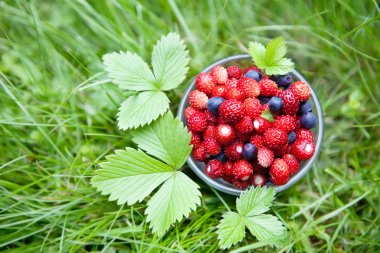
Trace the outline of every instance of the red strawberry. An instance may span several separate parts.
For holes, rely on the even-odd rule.
[[[250,143],[254,144],[257,149],[259,149],[263,147],[263,145],[262,136],[260,135],[255,135],[257,134],[253,135],[252,136],[250,140]]]
[[[226,100],[220,105],[219,110],[219,114],[220,116],[225,122],[230,123],[235,123],[239,121],[243,118],[244,114],[244,109],[242,103],[236,100]]]
[[[189,97],[189,102],[191,106],[192,107],[196,109],[204,109],[208,106],[207,105],[208,98],[206,94],[198,90],[194,90],[190,92]]]
[[[313,134],[311,130],[307,130],[307,129],[300,128],[295,131],[296,135],[296,139],[305,139],[311,141],[309,142],[314,142],[314,138]]]
[[[269,79],[261,79],[259,83],[260,89],[260,95],[263,96],[276,96],[277,94],[278,88],[277,84],[273,81]]]
[[[247,181],[252,173],[252,166],[248,161],[244,160],[239,160],[235,162],[233,168],[233,173],[235,177],[236,178],[242,181]]]
[[[295,128],[296,130],[300,128],[301,128],[301,116],[297,116],[296,119],[295,124]]]
[[[244,90],[243,90],[239,88],[230,88],[225,94],[225,98],[228,99],[235,99],[243,102],[245,99],[245,95]]]
[[[264,175],[260,174],[253,174],[252,179],[251,178],[252,182],[252,183],[255,187],[260,186],[262,187],[266,185],[266,177]]]
[[[261,73],[261,71],[258,67],[251,65],[253,66],[250,66],[245,69],[244,68],[243,75],[244,75],[250,70],[254,70]]]
[[[238,189],[244,190],[248,188],[250,185],[251,187],[251,182],[247,181],[242,181],[237,179],[236,178],[233,182],[234,187]]]
[[[224,165],[224,174],[227,176],[232,176],[233,178],[233,162],[229,161],[227,161]]]
[[[292,175],[298,172],[300,164],[299,163],[299,162],[293,155],[289,154],[285,154],[282,158],[287,164],[289,166],[290,174]]]
[[[287,133],[289,133],[295,130],[296,125],[295,124],[296,118],[292,116],[287,115],[284,115],[276,117],[273,123],[273,127],[284,130]]]
[[[217,130],[215,126],[209,125],[208,125],[204,131],[203,134],[203,139],[210,138],[216,138],[216,132]]]
[[[195,159],[199,161],[205,161],[207,157],[206,150],[205,152],[204,144],[200,144],[198,147],[194,147],[192,151],[192,155],[194,158]]]
[[[195,109],[191,107],[187,107],[185,110],[185,116],[187,120],[191,117],[192,117],[193,114],[197,112],[201,112],[200,111]]]
[[[223,164],[219,161],[215,159],[213,159],[209,161],[206,166],[206,170],[205,170],[208,176],[212,178],[218,178],[223,176]]]
[[[249,117],[245,116],[242,120],[235,124],[234,127],[238,133],[246,134],[251,133],[254,129],[253,123],[251,119]]]
[[[263,148],[258,149],[257,160],[259,165],[265,168],[266,168],[270,167],[273,162],[274,158],[274,154],[272,150],[264,146],[265,147],[261,147]]]
[[[196,79],[196,86],[198,90],[207,94],[211,94],[211,92],[214,86],[215,86],[215,82],[212,77],[209,73],[199,73]]]
[[[314,143],[309,140],[305,139],[296,139],[296,140],[291,146],[290,152],[293,156],[299,160],[306,160],[310,159],[313,155],[315,151],[315,148]]]
[[[204,111],[208,124],[211,125],[215,125],[217,123],[217,119],[216,118],[209,110],[205,110],[205,113]]]
[[[244,91],[245,97],[249,98],[250,97],[256,97],[260,95],[260,87],[258,83],[254,79],[250,78],[243,78],[238,81],[237,85],[240,89]]]
[[[190,131],[191,135],[191,140],[190,144],[193,145],[194,148],[196,148],[202,143],[199,135],[200,134],[194,133]]]
[[[238,80],[234,78],[230,78],[232,79],[227,79],[226,84],[225,86],[227,91],[226,92],[230,89],[235,88],[237,88],[237,84]]]
[[[220,145],[218,143],[215,138],[205,138],[203,144],[204,142],[205,151],[210,155],[216,155],[220,153],[221,149]]]
[[[309,87],[305,82],[301,81],[297,81],[293,83],[292,83],[290,87],[290,89],[295,95],[298,99],[300,101],[304,101],[308,100],[311,94],[310,88]]]
[[[259,100],[255,98],[249,98],[245,100],[243,104],[244,110],[245,115],[251,118],[251,119],[255,119],[257,117],[261,115],[261,105]]]
[[[293,93],[291,90],[287,89],[287,90],[282,91],[279,97],[282,98],[284,104],[282,110],[283,113],[287,115],[296,115],[298,111],[299,107],[299,103],[298,99]]]
[[[232,161],[234,161],[242,158],[243,142],[239,141],[235,141],[224,148],[226,149],[224,150],[227,157]]]
[[[262,78],[263,79],[269,79],[271,78],[267,75],[263,75]]]
[[[275,150],[274,149],[274,153],[275,157],[281,157],[285,154],[289,152],[289,146],[287,142],[286,144]]]
[[[264,133],[267,129],[271,128],[272,124],[271,122],[264,118],[260,116],[260,117],[255,118],[253,122],[255,131],[260,134]]]
[[[280,148],[285,145],[288,141],[288,136],[286,132],[284,130],[275,128],[269,128],[263,135],[263,141],[264,145],[272,149],[276,149]]]
[[[242,71],[239,67],[232,65],[234,66],[229,66],[227,69],[228,76],[231,78],[240,78],[242,75]]]
[[[188,121],[188,125],[191,131],[198,133],[198,132],[202,132],[206,129],[207,125],[207,119],[204,113],[202,112],[195,112],[186,120]]]
[[[225,86],[214,86],[216,87],[212,88],[211,95],[212,93],[212,97],[216,96],[220,97],[225,98],[226,89]]]
[[[210,73],[213,78],[217,84],[221,85],[225,84],[228,76],[227,70],[222,66],[217,66],[213,68]]]
[[[253,165],[253,172],[255,173],[262,174],[264,175],[268,173],[268,168],[265,168],[261,166],[256,162],[254,162]]]
[[[244,143],[249,142],[251,135],[250,133],[241,133],[237,132],[236,135],[236,139],[243,142]]]
[[[261,113],[265,112],[263,111],[269,111],[273,116],[274,113],[270,111],[269,106],[269,105],[270,104],[266,103],[262,105],[261,106]]]
[[[290,173],[289,167],[286,162],[282,159],[275,159],[269,171],[271,179],[272,182],[276,185],[283,185],[287,183],[289,179]]]
[[[216,130],[216,134],[215,136],[219,144],[224,145],[228,144],[234,140],[235,136],[235,130],[229,125],[225,124],[221,124],[217,126]]]
[[[236,180],[235,179],[233,176],[225,175],[222,177],[223,180],[229,183],[234,184],[232,183]]]

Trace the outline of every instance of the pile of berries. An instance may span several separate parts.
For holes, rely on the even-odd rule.
[[[216,65],[209,73],[200,73],[196,79],[196,89],[189,94],[188,100],[190,105],[185,111],[188,128],[192,135],[191,143],[193,147],[192,155],[194,159],[207,163],[205,171],[210,178],[220,178],[232,184],[239,189],[245,189],[251,185],[258,186],[263,186],[270,182],[276,185],[282,185],[288,182],[289,178],[299,170],[300,162],[311,158],[315,152],[314,137],[310,129],[316,127],[316,118],[312,111],[309,99],[311,92],[308,85],[301,81],[294,81],[291,74],[279,76],[266,76],[255,66],[250,66],[243,70],[236,66],[225,67]]]

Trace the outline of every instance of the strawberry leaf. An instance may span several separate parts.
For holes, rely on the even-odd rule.
[[[265,61],[266,51],[265,47],[261,43],[254,41],[256,42],[250,42],[249,45],[249,50],[248,48],[249,53],[257,67],[261,69],[263,69],[267,66]]]
[[[294,64],[290,59],[286,58],[282,58],[282,59],[278,61],[267,67],[266,68],[265,70],[267,75],[283,75],[288,73],[293,70],[294,66]]]
[[[271,122],[275,121],[274,120],[272,113],[268,110],[266,110],[262,112],[261,117],[265,118],[266,119]]]
[[[263,187],[258,187],[253,190],[243,192],[240,196],[236,201],[236,206],[238,211],[240,215],[245,216],[251,216],[261,214],[269,210],[271,203],[274,199],[275,192],[273,187],[269,188]]]
[[[229,212],[225,214],[224,214],[222,219],[217,228],[218,228],[217,232],[218,234],[219,244],[222,249],[224,249],[228,248],[242,240],[245,236],[245,226],[244,221],[240,215],[234,212]]]
[[[266,48],[265,57],[265,59],[267,66],[270,66],[276,63],[282,59],[285,56],[287,48],[286,47],[283,37],[277,37],[269,42]]]
[[[260,241],[265,240],[272,239],[272,246],[278,240],[285,231],[285,229],[282,222],[276,217],[272,215],[260,214],[262,215],[251,216],[253,217],[247,217],[244,219],[244,223],[247,227],[251,233],[253,235]]]

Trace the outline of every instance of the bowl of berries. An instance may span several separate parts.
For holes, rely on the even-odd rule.
[[[193,151],[187,162],[190,168],[205,182],[216,189],[229,194],[238,195],[248,187],[265,186],[272,186],[279,192],[289,188],[306,175],[316,160],[321,149],[324,129],[323,114],[321,106],[317,96],[311,86],[301,74],[293,69],[293,64],[288,58],[283,58],[286,50],[283,44],[276,49],[270,45],[273,41],[268,44],[267,49],[260,44],[251,43],[249,47],[249,54],[228,57],[212,64],[206,68],[194,78],[188,88],[180,104],[178,116],[188,128],[192,136]],[[277,54],[281,56],[271,61],[270,57]]]

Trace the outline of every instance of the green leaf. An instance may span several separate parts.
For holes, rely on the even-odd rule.
[[[110,201],[117,200],[118,205],[126,203],[129,205],[140,202],[162,183],[172,175],[173,169],[169,166],[145,154],[144,152],[135,150],[131,148],[126,148],[126,150],[116,150],[114,155],[106,156],[107,161],[100,164],[101,169],[96,171],[97,175],[92,178],[92,185],[102,192],[103,195],[110,195],[109,199]]]
[[[253,60],[257,67],[263,69],[267,66],[265,61],[266,51],[265,47],[261,43],[254,41],[256,42],[250,42],[248,51]]]
[[[103,56],[103,62],[105,66],[105,70],[108,72],[108,76],[112,79],[112,82],[119,85],[120,89],[125,90],[143,91],[148,90],[157,90],[157,87],[153,84],[155,84],[155,80],[154,76],[152,72],[144,61],[141,57],[133,53],[129,52],[122,52],[118,53],[114,52],[115,53],[110,53]]]
[[[261,117],[265,118],[266,119],[271,122],[275,121],[274,120],[272,113],[268,110],[266,110],[261,113]]]
[[[164,92],[158,91],[146,91],[133,96],[128,97],[122,104],[117,115],[118,125],[120,129],[124,130],[132,128],[136,128],[150,123],[168,110],[169,106],[169,101],[167,97]]]
[[[138,146],[140,148],[144,150],[149,154],[154,156],[160,159],[169,165],[177,169],[181,168],[186,161],[191,152],[192,148],[190,145],[191,135],[183,125],[177,118],[174,118],[170,111],[150,125],[133,132],[133,140]]]
[[[147,215],[147,221],[150,222],[150,226],[155,234],[156,232],[159,236],[165,233],[169,228],[171,224],[182,219],[184,215],[187,218],[191,210],[195,210],[197,205],[200,205],[200,198],[201,194],[198,190],[199,186],[193,182],[190,178],[180,171],[174,171],[172,175],[161,187],[148,203],[148,206],[145,212]]]
[[[266,69],[265,70],[267,75],[283,75],[288,73],[293,70],[294,66],[294,64],[290,59],[286,58],[283,58],[275,63],[274,63],[270,66],[266,67]]]
[[[248,190],[243,192],[240,196],[236,201],[236,206],[238,211],[241,216],[249,216],[261,214],[269,210],[271,204],[274,199],[275,193],[274,187],[259,187],[253,188],[253,187]]]
[[[157,43],[153,48],[152,61],[153,71],[161,90],[168,90],[176,88],[185,78],[188,71],[188,67],[187,66],[189,62],[188,53],[185,46],[183,42],[180,38],[178,34],[173,33],[169,33],[167,36],[163,36]]]
[[[285,231],[285,229],[282,222],[276,217],[272,215],[260,214],[262,215],[258,215],[250,217],[246,217],[244,220],[245,225],[246,225],[251,233],[260,241],[262,240],[273,239],[274,243],[275,242],[277,237],[278,239]]]
[[[245,224],[243,218],[238,214],[234,212],[227,212],[223,217],[217,228],[218,228],[217,233],[218,233],[219,245],[222,249],[225,249],[231,247],[231,245],[235,244],[242,240],[245,236]]]
[[[267,67],[277,63],[279,61],[285,56],[287,48],[286,47],[283,37],[278,37],[270,41],[266,48],[265,59]]]

